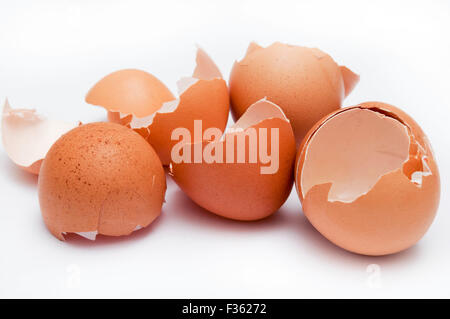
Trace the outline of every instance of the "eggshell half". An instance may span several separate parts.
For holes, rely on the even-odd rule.
[[[309,48],[284,44],[278,42],[264,48],[254,43],[250,44],[245,57],[239,62],[235,62],[230,77],[230,96],[232,113],[235,119],[239,118],[251,104],[260,99],[266,97],[281,107],[291,122],[298,143],[315,123],[324,116],[340,108],[342,101],[352,90],[360,78],[346,67],[339,67],[329,55],[315,48]]]
[[[393,106],[378,102],[369,102],[334,112],[318,122],[307,134],[297,155],[296,164],[296,188],[306,216],[313,226],[328,239],[340,247],[356,253],[368,255],[384,255],[399,252],[412,246],[423,237],[434,219],[439,204],[440,190],[439,174],[432,150],[427,138],[416,122],[404,112]]]
[[[250,221],[265,218],[278,210],[288,197],[293,183],[293,168],[295,153],[295,139],[289,122],[280,108],[267,100],[261,100],[252,105],[233,127],[232,132],[228,133],[219,140],[199,142],[185,145],[191,152],[191,162],[171,163],[171,174],[174,180],[189,197],[200,206],[218,215],[235,220]],[[250,146],[250,138],[246,139],[245,149],[239,149],[238,138],[243,138],[251,129],[258,133],[256,137],[259,153],[262,146],[274,154],[275,150],[271,143],[273,136],[279,155],[279,162],[278,169],[270,173],[262,173],[269,162],[263,163],[260,156],[255,162],[250,162],[250,153],[255,150]],[[195,163],[195,148],[200,146],[204,152],[206,148],[223,149],[223,154],[217,157],[222,161],[203,162]],[[227,148],[226,144],[229,139],[234,139],[232,161],[228,161]],[[238,162],[238,154],[242,150],[246,160]],[[262,131],[267,131],[267,140],[263,139],[260,135]],[[272,129],[277,129],[279,139],[275,134]]]
[[[47,154],[41,168],[38,183],[39,199],[42,215],[45,223],[52,234],[63,241],[65,233],[76,233],[95,240],[96,234],[114,236],[127,235],[137,229],[147,226],[160,215],[166,188],[164,169],[155,151],[140,135],[125,127],[114,123],[90,123],[76,128],[65,134],[54,143]]]
[[[2,137],[3,145],[7,154],[14,163],[24,170],[33,174],[39,174],[41,163],[52,144],[63,134],[79,125],[79,123],[71,123],[48,119],[41,115],[37,114],[34,109],[12,109],[7,99],[4,105],[2,116]]]
[[[187,128],[193,133],[194,120],[202,120],[203,130],[213,127],[224,130],[228,119],[229,105],[228,88],[218,68],[205,51],[198,48],[196,60],[197,64],[192,77],[183,78],[178,81],[179,98],[175,99],[168,91],[166,87],[154,77],[143,71],[131,73],[124,71],[114,72],[124,75],[112,77],[112,75],[105,77],[90,90],[86,97],[86,102],[102,106],[108,110],[108,117],[110,121],[125,125],[133,129],[143,136],[155,149],[164,165],[168,165],[170,161],[170,153],[174,143],[171,139],[171,134],[173,130],[179,127]],[[116,92],[111,97],[108,92]]]
[[[111,112],[120,112],[124,114],[133,114],[138,117],[144,117],[158,110],[163,103],[174,99],[174,96],[164,84],[151,74],[141,70],[131,69],[126,69],[114,72],[104,77],[90,89],[85,98],[86,102],[95,105],[99,105]]]

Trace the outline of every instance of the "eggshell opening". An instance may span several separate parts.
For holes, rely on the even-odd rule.
[[[5,150],[12,161],[21,168],[33,174],[39,174],[41,163],[51,146],[60,136],[79,125],[79,123],[69,123],[45,118],[44,116],[40,115],[33,109],[12,109],[7,99],[4,105],[2,116],[2,139]]]
[[[315,228],[336,245],[353,252],[368,255],[382,255],[395,253],[412,246],[425,234],[433,220],[439,204],[440,190],[439,173],[428,140],[416,122],[401,110],[385,103],[369,102],[334,112],[317,123],[306,136],[299,151],[296,162],[296,187],[305,215]]]
[[[381,176],[400,168],[409,157],[409,135],[406,127],[398,121],[392,118],[371,110],[355,108],[339,114],[316,131],[307,146],[301,181],[303,196],[315,185],[331,182],[332,185],[328,195],[328,201],[352,202],[361,195],[365,194],[374,186]]]
[[[279,106],[269,101],[265,98],[264,98],[250,106],[247,110],[232,127],[237,130],[240,129],[245,129],[255,125],[264,120],[269,119],[278,118],[283,120],[289,122],[285,115]]]
[[[237,220],[250,221],[264,218],[274,213],[286,200],[292,187],[292,179],[293,163],[295,155],[295,139],[289,122],[279,107],[271,102],[264,99],[254,103],[234,126],[229,133],[217,136],[211,141],[188,143],[183,144],[183,152],[189,153],[187,161],[176,162],[172,161],[170,168],[172,177],[184,192],[196,203],[207,210],[223,217]],[[272,162],[257,156],[252,155],[264,153],[279,156],[276,170],[269,171]],[[215,154],[214,160],[210,161],[203,159],[196,161],[196,152],[199,148],[202,154],[210,152]],[[245,145],[239,144],[238,140],[245,141]],[[251,140],[257,142],[251,145]],[[263,140],[264,135],[267,139]]]

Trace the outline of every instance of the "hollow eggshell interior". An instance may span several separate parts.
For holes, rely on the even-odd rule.
[[[4,105],[2,116],[2,141],[6,152],[11,160],[22,169],[30,173],[38,175],[40,170],[41,164],[47,152],[53,143],[62,135],[80,124],[79,122],[70,122],[48,119],[38,113],[33,109],[12,109],[7,99]]]
[[[296,163],[296,186],[306,216],[315,228],[336,245],[353,252],[368,255],[383,255],[395,253],[408,248],[415,244],[426,232],[433,220],[439,204],[440,190],[439,172],[430,146],[423,132],[413,120],[402,111],[390,105],[378,102],[369,102],[334,112],[317,123],[306,136],[298,153]],[[414,173],[421,178],[412,179]]]

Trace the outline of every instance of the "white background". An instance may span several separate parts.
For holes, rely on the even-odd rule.
[[[125,238],[99,238],[95,243],[73,235],[65,242],[58,241],[46,229],[40,214],[37,196],[37,178],[19,170],[10,161],[2,149],[0,153],[0,297],[182,297],[186,298],[209,297],[450,297],[450,201],[447,190],[450,177],[449,125],[450,107],[450,1],[244,1],[110,1],[0,1],[0,100],[9,97],[12,107],[31,107],[55,119],[90,121],[105,119],[105,110],[85,104],[84,96],[90,87],[104,75],[121,68],[140,68],[155,74],[174,91],[177,78],[191,74],[194,66],[195,44],[201,45],[217,63],[227,79],[234,59],[241,59],[249,42],[253,40],[264,46],[278,41],[320,48],[361,75],[361,81],[344,105],[373,100],[388,102],[404,109],[420,123],[432,142],[440,168],[442,184],[441,202],[437,217],[429,231],[418,245],[399,254],[383,257],[365,257],[343,251],[320,236],[302,215],[300,203],[294,191],[281,210],[267,220],[251,223],[233,222],[208,213],[191,202],[170,179],[162,216],[148,228]]]

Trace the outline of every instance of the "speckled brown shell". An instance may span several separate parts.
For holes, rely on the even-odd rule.
[[[112,123],[91,123],[75,128],[57,140],[47,154],[42,164],[38,184],[39,198],[42,215],[50,232],[58,238],[64,240],[63,233],[94,232],[105,235],[116,236],[131,234],[136,228],[148,226],[160,213],[166,188],[165,174],[161,163],[155,151],[139,134],[123,126]]]

